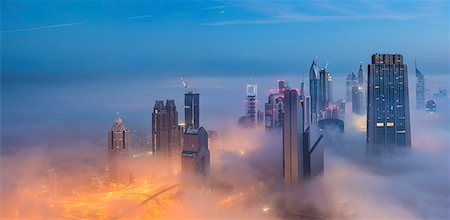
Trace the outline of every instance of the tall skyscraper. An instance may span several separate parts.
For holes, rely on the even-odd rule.
[[[117,184],[130,184],[132,181],[132,177],[129,171],[128,166],[128,160],[130,148],[130,132],[125,127],[120,117],[116,117],[115,121],[112,127],[108,133],[108,162],[109,182]]]
[[[361,89],[361,93],[362,98],[361,109],[362,111],[366,111],[367,101],[367,82],[363,67],[361,61],[360,64],[357,76],[358,84],[358,85]]]
[[[257,116],[257,85],[255,84],[247,84],[246,86],[246,90],[245,107],[246,115],[248,118],[250,122],[251,126],[253,126],[256,124]]]
[[[304,131],[304,113],[305,103],[303,100],[299,100],[297,90],[288,88],[284,92],[284,106],[283,139],[283,175],[285,187],[291,189],[310,177],[320,175],[323,171],[323,147],[320,143],[321,137],[313,135],[317,133],[317,125],[313,124]],[[311,136],[310,128],[313,127],[315,132]]]
[[[357,83],[356,76],[353,72],[349,74],[346,79],[346,101],[351,102],[352,100],[352,90],[354,83]]]
[[[394,149],[394,146],[405,147],[411,147],[411,141],[408,83],[408,76],[407,65],[403,63],[403,56],[400,54],[374,54],[372,57],[372,63],[368,65],[368,97],[367,120],[367,141],[370,149],[376,153],[381,153],[388,152]]]
[[[310,86],[309,85],[311,102],[310,101],[311,107],[311,123],[316,124],[317,124],[318,120],[317,115],[318,117],[318,108],[319,94],[318,81],[319,73],[317,65],[317,61],[315,58],[310,68],[309,76]]]
[[[319,105],[319,110],[321,111],[325,111],[328,106],[329,108],[330,103],[332,103],[332,77],[330,73],[328,72],[326,68],[324,68],[320,70],[319,75],[319,86],[318,84],[319,92],[319,97],[318,101]]]
[[[155,103],[153,110],[152,117],[152,151],[154,154],[165,155],[169,156],[168,141],[169,141],[168,137],[168,133],[169,127],[167,121],[167,113],[164,108],[164,102],[161,100],[157,100]]]
[[[284,112],[283,135],[283,173],[285,186],[290,189],[299,184],[299,180],[303,178],[303,148],[301,148],[303,139],[303,113],[298,98],[298,92],[294,89],[286,89],[284,93]]]
[[[346,104],[345,100],[341,99],[336,101],[336,105],[338,110],[339,118],[343,120],[345,117],[345,104]]]
[[[198,128],[200,129],[187,128],[184,134],[183,139],[183,146],[181,162],[182,168],[182,173],[195,173],[203,175],[207,175],[210,165],[210,153],[208,147],[208,134],[206,130],[202,127]]]
[[[364,109],[363,93],[363,89],[359,84],[355,82],[352,87],[352,112],[355,114],[362,115],[365,113]]]
[[[363,67],[361,61],[360,64],[357,76],[357,80],[359,85],[363,86],[366,82],[367,81],[366,78]]]
[[[154,154],[161,156],[165,158],[172,159],[179,157],[181,150],[182,135],[183,133],[182,128],[178,124],[178,112],[177,112],[174,100],[167,100],[165,106],[163,100],[157,100],[155,104],[154,109],[152,115],[152,150]]]
[[[195,129],[199,129],[199,105],[200,107],[199,98],[199,94],[191,91],[186,93],[185,94],[185,124],[186,128],[191,127]]]
[[[417,65],[415,60],[415,64],[416,82],[416,109],[420,110],[424,110],[425,108],[425,79],[423,74],[418,70]]]

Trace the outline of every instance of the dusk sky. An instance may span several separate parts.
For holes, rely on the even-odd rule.
[[[425,74],[447,74],[449,55],[449,1],[303,1],[297,2],[247,1],[153,1],[149,2],[111,1],[2,1],[1,39],[2,43],[2,73],[4,78],[28,76],[81,76],[105,74],[162,77],[182,74],[193,76],[261,76],[302,74],[307,72],[312,59],[317,56],[321,67],[329,60],[329,71],[335,74],[342,75],[356,69],[361,60],[366,65],[373,53],[403,53],[407,64],[412,65],[415,58]]]

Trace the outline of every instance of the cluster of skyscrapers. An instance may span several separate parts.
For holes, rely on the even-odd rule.
[[[174,161],[181,163],[181,170],[185,173],[194,173],[206,175],[209,169],[210,163],[210,154],[208,146],[208,132],[202,127],[200,127],[200,103],[199,94],[191,91],[185,93],[185,124],[178,124],[178,112],[174,100],[167,100],[165,104],[163,100],[156,100],[152,114],[152,151],[153,155],[162,159],[169,164]],[[129,185],[133,179],[128,167],[130,151],[130,131],[126,129],[120,117],[117,117],[108,135],[108,173],[110,183]]]
[[[399,54],[373,54],[371,63],[368,67],[368,81],[361,63],[357,74],[348,74],[346,81],[346,100],[341,99],[333,102],[332,83],[333,79],[326,66],[319,71],[315,58],[310,68],[309,81],[309,96],[305,90],[303,82],[299,90],[289,87],[287,81],[278,80],[278,90],[269,95],[264,107],[264,114],[257,109],[257,84],[250,84],[246,85],[245,116],[238,121],[246,127],[252,127],[264,121],[266,130],[282,129],[283,169],[284,184],[288,188],[292,188],[312,177],[321,175],[324,171],[324,156],[322,140],[323,136],[319,131],[325,123],[334,123],[343,129],[343,121],[346,101],[352,101],[352,112],[360,115],[367,114],[367,131],[366,138],[369,151],[379,154],[394,151],[397,147],[410,148],[411,143],[407,65],[403,63],[403,56]],[[210,166],[210,154],[208,146],[208,133],[200,124],[200,101],[199,94],[192,91],[186,91],[184,97],[184,105],[185,121],[184,125],[178,123],[178,113],[174,100],[156,100],[152,115],[152,150],[153,154],[162,158],[173,161],[181,161],[181,172],[207,174]],[[117,117],[109,133],[108,139],[109,178],[112,183],[130,183],[132,179],[130,173],[123,168],[130,148],[130,134],[119,117]],[[416,68],[417,84],[417,108],[422,108],[424,85],[423,75]]]

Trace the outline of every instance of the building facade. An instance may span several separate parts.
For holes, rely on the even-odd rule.
[[[409,109],[408,76],[407,65],[403,63],[403,56],[400,54],[374,54],[372,57],[372,63],[368,65],[368,90],[367,125],[367,142],[369,145],[369,149],[377,153],[389,152],[395,149],[394,146],[410,148],[411,144],[410,114]]]
[[[123,184],[127,185],[132,183],[132,175],[128,168],[128,163],[130,147],[130,131],[126,129],[120,117],[116,117],[115,121],[112,127],[108,133],[108,166],[109,182],[116,184]]]
[[[353,72],[349,74],[346,79],[346,101],[351,102],[352,100],[352,90],[354,83],[357,83],[356,76]]]
[[[358,83],[354,83],[352,87],[352,111],[353,113],[358,115],[362,115],[366,113],[365,111],[363,99],[363,89]]]
[[[199,115],[200,117],[200,111],[199,94],[191,91],[186,93],[185,94],[185,123],[186,129],[189,127],[196,129],[198,129],[200,124]]]
[[[284,183],[286,188],[291,189],[295,187],[303,177],[303,152],[301,147],[303,139],[303,114],[301,106],[299,102],[297,90],[293,89],[286,89],[284,93],[284,111],[283,134],[283,171]]]
[[[425,108],[425,79],[423,74],[418,70],[416,62],[415,63],[416,82],[416,109],[419,110],[424,110]]]
[[[183,149],[181,155],[181,160],[182,172],[186,174],[194,174],[207,175],[209,170],[210,164],[210,154],[208,146],[208,134],[206,130],[202,127],[198,128],[200,129],[187,128],[184,134],[183,139]]]
[[[311,123],[316,124],[317,124],[318,120],[318,113],[319,89],[318,85],[319,77],[319,73],[316,59],[314,59],[312,64],[310,68],[309,77],[309,81],[310,99],[311,119]]]
[[[178,123],[178,112],[174,100],[167,100],[165,106],[163,100],[157,100],[153,109],[152,118],[152,152],[156,155],[163,157],[161,158],[174,159],[179,158],[181,150],[183,130]]]

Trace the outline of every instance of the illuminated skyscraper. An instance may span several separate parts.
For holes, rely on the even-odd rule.
[[[351,102],[352,100],[352,90],[354,83],[356,83],[357,82],[355,74],[353,72],[349,74],[346,79],[346,101]]]
[[[419,71],[415,61],[416,84],[416,109],[421,110],[425,109],[425,79],[423,74]]]
[[[317,115],[318,117],[318,110],[319,92],[318,81],[319,73],[316,59],[314,59],[310,69],[309,76],[309,84],[310,94],[311,102],[310,100],[311,108],[311,123],[316,124],[317,124],[318,120]]]
[[[202,127],[198,128],[200,129],[187,128],[184,134],[183,139],[183,146],[181,162],[182,164],[182,173],[195,173],[203,175],[207,175],[210,165],[210,153],[208,147],[208,134],[206,130]]]
[[[158,155],[171,159],[179,157],[181,150],[182,134],[182,128],[178,124],[178,113],[175,105],[174,100],[167,100],[165,107],[162,100],[156,101],[152,115],[152,150],[154,154]]]
[[[257,85],[255,84],[248,84],[246,85],[246,89],[245,106],[246,116],[249,120],[250,124],[250,126],[254,126],[256,124],[257,116]]]
[[[392,150],[393,146],[410,147],[411,143],[410,116],[409,109],[408,76],[407,65],[403,63],[403,56],[400,54],[374,54],[372,57],[372,63],[368,65],[368,97],[367,120],[367,142],[370,148],[376,153],[388,152]]]
[[[108,165],[109,179],[111,183],[122,184],[130,184],[132,181],[132,177],[129,171],[128,166],[128,160],[130,148],[130,132],[125,127],[120,117],[116,117],[115,121],[112,127],[108,133]]]
[[[191,91],[186,93],[185,94],[185,123],[186,129],[189,127],[196,129],[200,128],[199,127],[199,105],[200,107],[199,98],[199,94]]]

